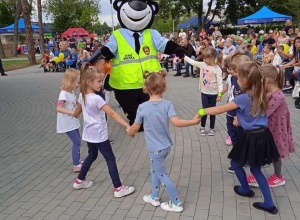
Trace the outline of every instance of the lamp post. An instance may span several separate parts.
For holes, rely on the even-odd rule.
[[[114,32],[114,26],[113,13],[113,5],[111,3],[111,10],[112,24],[112,28]]]

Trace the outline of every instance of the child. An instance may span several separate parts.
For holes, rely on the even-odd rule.
[[[273,62],[274,57],[274,53],[272,51],[272,45],[268,44],[266,44],[263,49],[264,52],[263,55],[262,59],[263,63],[262,62],[263,66],[265,64],[272,64]]]
[[[76,66],[76,65],[78,58],[76,51],[76,48],[72,48],[71,51],[71,59],[73,63],[71,66],[73,68],[77,67]]]
[[[223,60],[222,61],[221,55],[217,62],[219,63],[214,63],[217,56],[216,50],[212,46],[208,46],[208,47],[204,49],[202,54],[204,62],[195,61],[186,56],[184,57],[185,61],[196,67],[200,68],[200,73],[199,88],[201,92],[201,96],[202,104],[203,108],[213,107],[216,106],[216,101],[218,96],[222,96],[221,91],[223,90],[222,75],[222,71],[218,64],[221,64]],[[210,129],[208,135],[213,137],[215,134],[215,128],[214,130],[215,122],[215,115],[210,115]],[[200,135],[205,136],[206,134],[205,128],[207,116],[203,116],[201,122]]]
[[[41,63],[44,69],[44,72],[48,72],[47,68],[46,67],[50,60],[50,58],[47,53],[45,49],[43,56],[43,60],[42,58]]]
[[[79,172],[81,169],[80,150],[81,140],[80,136],[79,131],[80,124],[78,119],[74,117],[74,112],[76,108],[77,104],[76,97],[73,91],[78,88],[80,79],[80,75],[78,70],[73,69],[69,69],[64,73],[63,82],[62,80],[61,90],[56,108],[58,113],[57,114],[57,133],[66,133],[73,143],[72,153],[73,165],[73,172]]]
[[[55,68],[55,64],[54,59],[53,61],[54,55],[53,49],[51,46],[49,49],[50,53],[49,56],[50,54],[50,59],[48,64],[47,65],[49,69],[50,72],[51,68],[54,73]]]
[[[99,95],[95,94],[96,91],[100,91],[103,85],[104,75],[98,68],[90,66],[88,63],[83,63],[81,70],[80,90],[79,103],[80,103],[75,111],[75,116],[77,116],[83,111],[84,125],[82,139],[87,141],[88,149],[88,156],[84,161],[80,172],[77,179],[75,179],[73,186],[76,189],[88,188],[93,186],[93,182],[86,180],[86,176],[89,169],[92,164],[96,159],[98,155],[98,149],[105,159],[107,164],[110,176],[114,186],[114,197],[122,197],[132,193],[135,189],[132,187],[128,187],[121,184],[119,176],[115,157],[108,139],[107,123],[106,122],[105,113],[106,113],[117,122],[127,128],[129,128],[129,124],[122,119],[121,116],[111,109]]]
[[[165,100],[161,97],[167,89],[165,78],[167,74],[165,70],[160,73],[154,73],[144,72],[144,78],[146,79],[144,87],[144,92],[150,95],[150,100],[140,105],[139,105],[135,122],[127,132],[132,137],[134,137],[135,133],[139,131],[142,123],[144,124],[145,137],[148,153],[150,160],[150,171],[152,179],[152,194],[143,196],[144,201],[153,205],[154,206],[161,206],[161,208],[167,211],[182,212],[183,208],[182,202],[180,202],[175,188],[167,173],[165,166],[165,160],[171,149],[172,141],[169,132],[169,119],[175,127],[185,127],[198,124],[200,123],[200,118],[196,120],[185,120],[179,119],[175,112],[173,105],[170,101]],[[159,190],[162,183],[171,200],[167,202],[160,204],[159,197]]]
[[[84,48],[82,44],[83,43],[79,43],[78,45],[79,49],[79,53],[78,58],[76,65],[76,67],[79,71],[80,70],[82,63],[87,62],[89,60],[90,56],[90,55]]]
[[[264,73],[266,78],[266,88],[268,99],[269,97],[267,116],[268,114],[268,127],[273,136],[276,145],[280,155],[280,159],[276,162],[273,163],[274,167],[274,174],[268,179],[268,183],[269,187],[275,187],[280,186],[286,184],[283,176],[281,173],[282,164],[281,159],[288,157],[290,152],[291,153],[295,152],[295,148],[293,140],[291,124],[290,123],[290,115],[288,107],[285,98],[285,96],[282,91],[283,85],[284,74],[282,69],[278,69],[279,73],[273,65],[268,64],[262,67]],[[253,186],[258,186],[255,177],[252,175],[247,177],[248,183]]]
[[[199,114],[201,117],[205,115],[215,115],[237,109],[237,116],[239,124],[243,127],[244,131],[241,135],[228,156],[231,160],[231,165],[241,185],[242,186],[235,186],[234,190],[238,195],[246,197],[252,197],[256,194],[249,187],[246,174],[243,167],[247,162],[249,164],[251,173],[254,175],[262,192],[264,199],[263,203],[256,202],[252,205],[258,209],[266,211],[272,214],[276,214],[278,210],[274,204],[271,195],[267,180],[261,171],[261,166],[277,161],[280,157],[272,135],[267,127],[268,121],[267,114],[267,109],[268,107],[265,86],[264,71],[256,64],[251,62],[241,66],[238,70],[238,83],[244,93],[240,95],[232,101],[227,104],[222,106],[199,110]]]

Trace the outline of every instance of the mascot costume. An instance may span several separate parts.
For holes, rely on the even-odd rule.
[[[153,23],[155,15],[158,13],[158,4],[150,0],[114,0],[113,7],[117,12],[118,20],[122,28],[114,31],[110,38],[108,43],[100,50],[99,48],[91,57],[89,61],[90,65],[94,65],[101,59],[112,60],[112,67],[110,75],[109,84],[114,90],[116,99],[119,103],[128,119],[131,126],[134,122],[138,106],[142,103],[149,100],[149,95],[143,93],[143,82],[144,84],[143,72],[147,71],[152,72],[157,72],[161,71],[161,66],[158,59],[158,51],[164,54],[174,54],[183,59],[185,51],[181,46],[161,36],[159,32],[150,28]]]

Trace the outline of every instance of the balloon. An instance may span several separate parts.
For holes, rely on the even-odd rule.
[[[64,54],[63,53],[59,53],[59,57],[61,61],[62,60],[64,59]]]
[[[53,60],[54,62],[59,63],[61,61],[59,57],[54,57]]]
[[[48,44],[46,47],[46,49],[50,50],[48,49],[50,49],[50,45]]]
[[[68,66],[73,65],[73,61],[69,59],[70,60],[66,60],[66,63]]]
[[[83,46],[82,42],[79,42],[78,45],[78,47],[83,47]]]
[[[59,51],[55,51],[55,56],[58,57],[59,57]]]

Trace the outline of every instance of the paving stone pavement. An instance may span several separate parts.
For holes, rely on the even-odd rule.
[[[113,198],[113,188],[104,159],[100,154],[88,173],[88,179],[94,181],[94,187],[84,190],[73,190],[72,184],[77,175],[72,172],[71,143],[66,134],[56,134],[56,104],[62,77],[61,73],[44,73],[36,66],[24,69],[10,72],[8,77],[0,77],[0,219],[33,219],[37,220],[46,219],[83,219],[118,220],[122,219],[131,220],[137,219],[200,220],[249,220],[273,220],[281,219],[285,220],[300,219],[300,148],[300,126],[299,110],[295,109],[292,97],[287,97],[290,109],[294,138],[296,145],[296,153],[291,154],[289,158],[283,160],[283,172],[287,185],[271,189],[272,195],[281,213],[273,216],[253,208],[251,204],[255,201],[262,201],[260,189],[254,188],[256,196],[250,199],[237,196],[233,191],[233,186],[238,183],[235,176],[227,172],[229,161],[227,157],[230,147],[225,146],[224,142],[227,136],[225,115],[217,116],[216,125],[216,135],[212,137],[205,137],[199,136],[199,126],[184,128],[176,128],[170,124],[170,131],[174,144],[166,163],[170,176],[178,191],[179,197],[184,203],[184,210],[181,214],[166,212],[143,202],[142,198],[145,194],[149,194],[151,189],[151,181],[148,168],[149,162],[145,148],[144,134],[139,132],[134,139],[130,139],[123,128],[109,119],[109,137],[115,141],[113,148],[116,157],[121,179],[126,185],[133,185],[136,189],[135,193],[125,198]],[[200,94],[198,90],[198,79],[173,77],[171,72],[167,78],[168,90],[163,96],[174,103],[175,109],[180,118],[191,119],[200,106]],[[120,114],[123,113],[113,97],[109,105]],[[81,151],[83,160],[87,154],[87,148],[86,143],[82,141]],[[264,169],[265,174],[270,176],[274,169],[270,166]],[[168,195],[161,190],[161,201],[168,201]],[[245,170],[249,174],[249,167]]]

